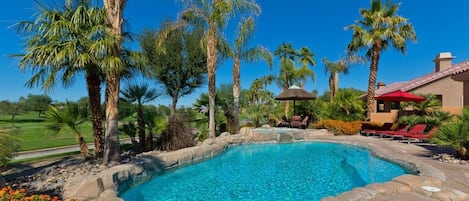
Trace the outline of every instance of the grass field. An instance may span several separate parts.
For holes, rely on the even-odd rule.
[[[21,147],[21,151],[33,150],[38,149],[69,145],[73,145],[77,144],[74,134],[70,133],[53,134],[53,133],[45,128],[45,119],[42,117],[38,117],[38,113],[34,112],[29,112],[17,116],[15,121],[11,121],[11,116],[0,116],[0,128],[16,128],[14,133],[20,141]],[[92,126],[91,122],[86,122],[82,124],[81,129],[82,134],[84,137],[86,142],[93,142],[92,133]]]

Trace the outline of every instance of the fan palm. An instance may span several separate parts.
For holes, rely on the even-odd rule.
[[[69,87],[73,82],[75,77],[84,72],[85,74],[89,100],[91,108],[96,156],[101,157],[104,150],[104,141],[101,110],[101,90],[102,74],[99,65],[101,59],[100,55],[95,54],[96,49],[101,44],[105,44],[110,42],[112,39],[105,34],[104,17],[104,10],[97,8],[91,6],[88,1],[79,1],[74,3],[70,2],[62,9],[51,9],[40,6],[40,12],[35,21],[29,22],[21,22],[18,27],[20,32],[27,36],[26,53],[20,56],[21,60],[19,66],[21,70],[25,70],[30,69],[34,74],[32,78],[25,84],[29,87],[40,86],[43,90],[48,91],[53,88],[60,79],[64,87]]]
[[[330,102],[334,102],[333,101],[338,92],[339,86],[338,87],[339,81],[339,73],[348,74],[349,65],[356,63],[364,63],[364,59],[361,57],[354,55],[350,55],[344,58],[343,58],[338,61],[334,62],[330,61],[326,58],[321,59],[325,65],[325,72],[330,74],[329,75],[329,79],[330,97]]]
[[[105,23],[106,27],[106,32],[112,36],[113,40],[109,45],[111,47],[106,52],[102,52],[105,56],[101,66],[106,74],[106,110],[105,115],[106,119],[105,148],[103,159],[104,164],[114,163],[120,161],[120,148],[118,130],[118,107],[120,84],[121,74],[125,66],[121,56],[121,52],[123,37],[122,25],[124,20],[123,15],[126,0],[103,0],[106,13]]]
[[[282,43],[277,49],[274,53],[274,55],[279,57],[280,59],[280,71],[279,75],[277,79],[277,84],[285,90],[289,88],[291,84],[292,85],[296,78],[295,75],[295,58],[297,54],[296,50],[293,48],[291,44],[287,43]],[[285,104],[285,116],[287,116],[288,118],[289,104],[288,100]]]
[[[400,4],[392,4],[391,0],[387,0],[385,5],[380,0],[372,0],[370,9],[360,9],[361,19],[356,22],[357,23],[346,27],[347,30],[352,30],[353,34],[352,39],[347,48],[349,52],[357,52],[361,50],[366,50],[366,57],[371,60],[370,67],[370,72],[368,84],[367,102],[368,112],[368,118],[374,111],[374,99],[376,80],[379,60],[382,52],[388,48],[391,45],[396,49],[405,54],[406,46],[406,41],[411,40],[416,40],[416,35],[412,24],[405,18],[396,14]]]
[[[155,89],[149,88],[148,84],[144,83],[145,84],[129,84],[120,92],[123,96],[122,99],[127,102],[135,103],[137,112],[137,118],[138,132],[140,147],[140,151],[144,151],[146,145],[145,138],[146,140],[145,133],[146,129],[144,115],[143,104],[152,101],[158,97],[159,95]]]
[[[299,50],[298,55],[298,59],[302,66],[295,71],[295,75],[297,79],[301,80],[301,88],[303,88],[304,90],[305,83],[308,77],[310,77],[314,82],[315,78],[315,75],[313,70],[308,67],[309,65],[314,66],[315,64],[314,55],[309,48],[305,47],[304,47]]]
[[[267,62],[270,68],[272,65],[272,55],[268,49],[264,47],[259,45],[255,47],[247,49],[246,50],[248,41],[252,36],[254,32],[255,23],[253,17],[242,19],[238,25],[237,34],[233,48],[229,56],[234,59],[233,70],[233,96],[234,100],[233,107],[233,130],[228,131],[232,133],[237,133],[239,129],[239,99],[241,91],[240,86],[240,76],[241,60],[248,62],[253,62],[261,59]]]
[[[89,153],[87,145],[82,135],[81,136],[80,125],[87,119],[79,114],[81,114],[78,104],[67,102],[63,108],[59,108],[51,106],[49,108],[46,112],[46,128],[57,133],[69,132],[70,131],[74,133],[77,142],[80,148],[81,153],[85,158],[89,158]]]
[[[204,42],[207,47],[207,63],[208,79],[209,101],[209,137],[215,137],[215,94],[216,90],[215,83],[215,76],[218,52],[217,45],[218,45],[222,30],[228,22],[229,18],[237,14],[251,14],[258,15],[261,9],[255,0],[238,0],[234,1],[230,0],[182,0],[185,8],[181,13],[182,23],[197,24],[203,24],[205,27],[205,35]]]
[[[463,114],[458,121],[448,123],[440,127],[437,132],[432,138],[432,141],[439,145],[446,146],[451,146],[455,148],[462,159],[468,157],[467,151],[469,148],[469,109],[465,108],[463,111]]]

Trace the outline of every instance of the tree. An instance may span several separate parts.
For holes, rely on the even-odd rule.
[[[58,80],[62,80],[62,85],[66,87],[71,86],[75,77],[81,75],[84,71],[91,113],[96,156],[101,158],[104,150],[104,138],[102,122],[101,105],[101,92],[102,72],[99,65],[102,59],[101,54],[103,44],[109,44],[112,39],[105,34],[104,17],[104,10],[92,6],[89,1],[67,1],[66,5],[62,9],[58,8],[41,8],[40,13],[34,22],[21,22],[18,30],[27,36],[27,47],[26,54],[21,55],[20,68],[22,70],[30,69],[35,73],[31,79],[25,84],[29,87],[40,86],[45,92],[52,90]]]
[[[109,49],[107,54],[104,59],[103,65],[106,76],[106,115],[105,113],[106,121],[105,144],[105,149],[103,159],[103,163],[106,164],[120,162],[120,147],[118,131],[118,106],[121,74],[124,68],[124,63],[120,56],[123,37],[122,31],[123,15],[126,0],[104,0],[104,6],[106,13],[106,32],[111,35],[113,39],[112,48]]]
[[[313,81],[315,80],[315,76],[314,71],[307,67],[310,65],[313,66],[315,65],[314,55],[309,48],[305,47],[304,47],[299,50],[298,55],[299,62],[301,63],[301,67],[297,69],[295,73],[297,78],[301,80],[301,88],[303,88],[304,90],[305,83],[308,77],[310,77]]]
[[[158,37],[157,34],[162,32],[147,30],[139,37],[140,45],[149,62],[150,67],[149,71],[150,77],[156,78],[164,87],[166,92],[172,99],[171,111],[170,118],[174,117],[178,100],[180,98],[191,93],[202,85],[205,79],[207,59],[205,48],[200,45],[200,42],[203,38],[203,29],[198,28],[190,30],[185,27],[180,27],[177,29],[173,29],[166,38],[162,45],[165,51],[159,51],[156,42]],[[167,28],[164,27],[161,31]]]
[[[150,89],[147,83],[143,84],[128,84],[121,92],[122,96],[123,95],[122,99],[127,102],[135,103],[137,112],[138,135],[139,135],[140,150],[141,152],[145,151],[145,145],[146,147],[145,139],[146,141],[145,132],[146,128],[145,123],[143,105],[144,104],[153,100],[157,98],[159,95],[155,89]]]
[[[297,54],[296,50],[293,48],[291,44],[287,43],[282,43],[277,49],[274,53],[274,55],[280,57],[280,72],[278,77],[277,78],[277,84],[285,90],[289,88],[293,83],[295,78],[295,63],[294,59]],[[289,103],[287,100],[285,103],[285,116],[288,116],[289,107]]]
[[[209,100],[209,137],[215,137],[215,94],[216,90],[215,81],[215,76],[217,61],[218,51],[217,47],[222,30],[226,25],[230,17],[239,14],[245,14],[243,13],[259,15],[261,9],[255,0],[238,0],[234,1],[230,0],[183,0],[185,8],[182,12],[182,21],[191,24],[203,24],[205,27],[204,42],[207,46],[207,63]]]
[[[11,115],[11,120],[14,121],[17,115],[24,110],[24,105],[19,102],[10,102],[6,100],[2,101],[0,101],[0,114],[6,114]]]
[[[81,153],[85,159],[89,157],[89,153],[87,145],[81,133],[80,129],[80,125],[86,121],[86,118],[79,114],[83,114],[79,111],[82,109],[78,107],[78,104],[67,102],[63,108],[58,108],[50,106],[46,113],[46,128],[55,132],[56,133],[60,133],[70,131],[72,131],[75,135],[76,140],[80,148]]]
[[[363,120],[364,115],[364,107],[363,102],[360,96],[363,92],[353,89],[340,89],[338,92],[334,102],[329,103],[327,109],[326,113],[328,117],[332,119],[344,121],[348,121]]]
[[[338,92],[339,86],[338,87],[339,81],[339,73],[348,74],[349,65],[351,65],[355,63],[363,63],[364,59],[361,57],[354,55],[350,55],[346,57],[338,60],[339,61],[334,62],[330,61],[326,58],[321,59],[325,65],[325,72],[330,74],[329,75],[329,79],[330,97],[330,102],[333,102],[335,97]]]
[[[433,117],[433,113],[440,110],[442,105],[441,101],[437,99],[437,96],[433,94],[417,94],[425,98],[425,101],[419,102],[407,102],[403,103],[402,107],[406,108],[406,107],[410,106],[416,114],[421,116],[424,115],[432,115]]]
[[[228,131],[232,133],[237,133],[239,130],[239,99],[241,91],[240,76],[241,60],[248,62],[253,62],[262,59],[267,62],[270,68],[272,67],[272,55],[269,50],[264,47],[259,45],[255,47],[247,49],[248,47],[247,43],[254,33],[255,23],[253,17],[242,19],[238,25],[236,39],[235,37],[235,42],[230,52],[229,57],[232,57],[234,59],[233,68],[233,95],[234,99],[233,108],[233,123],[233,130]]]
[[[380,0],[372,0],[370,9],[360,9],[361,19],[355,23],[346,27],[347,30],[352,30],[353,33],[351,41],[347,46],[348,51],[354,53],[362,50],[366,50],[366,57],[371,60],[370,67],[370,71],[368,84],[367,103],[368,111],[367,115],[368,119],[375,109],[374,100],[376,80],[379,60],[382,52],[388,48],[391,45],[400,52],[405,53],[406,47],[406,42],[409,40],[416,40],[416,35],[412,24],[405,18],[396,14],[400,4],[392,4],[391,0],[387,0],[385,5]]]
[[[52,100],[49,96],[45,95],[38,95],[28,94],[27,98],[25,99],[25,103],[27,106],[29,110],[38,112],[38,116],[40,117],[43,112],[46,111],[52,102]]]

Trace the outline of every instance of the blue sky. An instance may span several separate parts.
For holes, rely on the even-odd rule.
[[[351,38],[351,31],[345,31],[344,27],[351,24],[360,17],[358,12],[359,8],[369,8],[369,0],[329,0],[325,1],[313,0],[257,0],[263,10],[257,21],[257,30],[253,39],[250,44],[255,45],[260,44],[268,48],[273,52],[282,42],[289,42],[297,49],[307,45],[314,53],[317,65],[312,68],[316,74],[316,82],[307,81],[306,89],[310,91],[317,90],[321,93],[328,89],[328,77],[324,71],[324,66],[320,61],[324,56],[334,61],[342,54]],[[456,57],[453,63],[458,63],[469,59],[469,17],[466,12],[469,7],[469,0],[450,0],[446,1],[436,0],[417,1],[412,0],[392,1],[402,3],[398,14],[408,18],[416,30],[418,41],[408,43],[407,53],[404,55],[390,48],[383,53],[379,64],[378,81],[382,81],[388,84],[392,82],[409,80],[432,72],[434,65],[432,61],[436,54],[440,52],[451,52]],[[22,52],[23,44],[12,25],[19,21],[32,19],[35,9],[35,4],[33,0],[20,0],[16,1],[1,1],[0,12],[0,100],[16,101],[21,96],[25,96],[29,93],[36,94],[44,93],[36,88],[31,89],[24,87],[24,83],[30,78],[32,72],[19,72],[18,67],[18,59],[7,56]],[[128,0],[125,15],[131,33],[138,34],[146,27],[156,28],[162,20],[175,18],[181,7],[175,0]],[[275,59],[272,71],[263,63],[242,64],[241,76],[242,88],[248,88],[254,79],[270,74],[278,74],[279,59]],[[352,87],[365,90],[368,82],[369,64],[365,64],[351,67],[349,75],[340,75],[339,87]],[[83,77],[79,77],[72,87],[65,89],[61,86],[57,86],[49,95],[55,100],[75,100],[87,95]],[[232,82],[231,72],[232,60],[227,60],[217,69],[217,84]],[[189,106],[197,99],[200,93],[208,91],[205,85],[192,94],[182,98],[178,104]],[[232,28],[238,23],[232,20],[225,33],[229,40],[233,33]],[[170,101],[169,97],[163,96],[152,103],[168,105]],[[268,88],[276,94],[281,91],[274,83]],[[135,43],[128,45],[137,50],[139,46]],[[155,81],[148,81],[157,88]],[[48,2],[53,0],[42,0]]]

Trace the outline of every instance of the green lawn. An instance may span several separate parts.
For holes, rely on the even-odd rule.
[[[17,128],[16,132],[14,133],[20,141],[21,145],[21,151],[33,150],[38,149],[69,145],[73,145],[77,144],[74,134],[70,133],[53,134],[45,128],[45,123],[43,117],[38,117],[38,114],[35,112],[29,112],[24,114],[18,115],[14,122],[11,121],[11,116],[0,116],[0,128]],[[82,134],[84,137],[86,142],[93,142],[92,133],[92,126],[91,122],[86,122],[82,124],[81,129]]]

